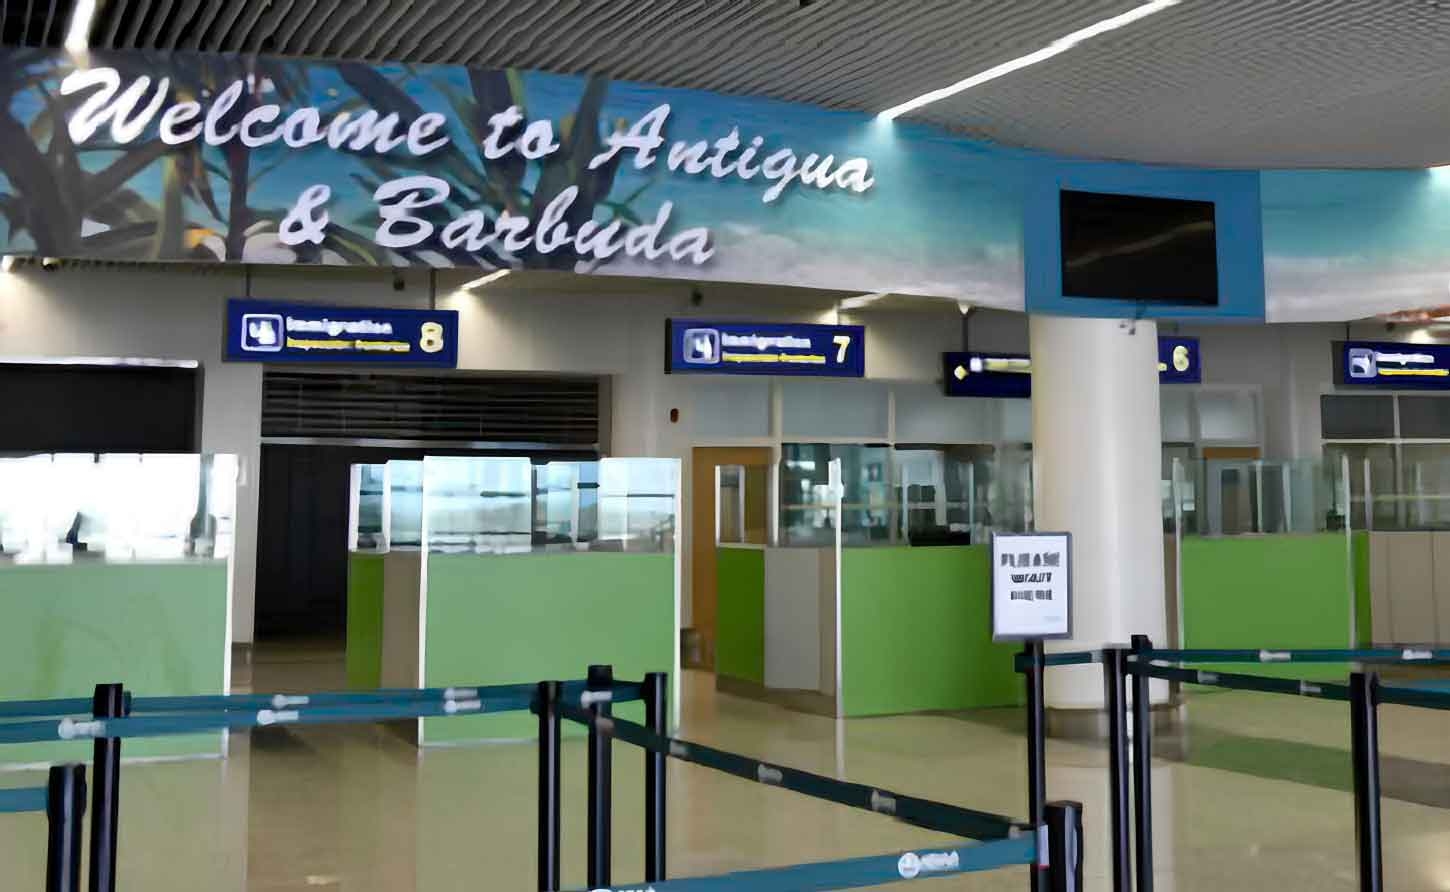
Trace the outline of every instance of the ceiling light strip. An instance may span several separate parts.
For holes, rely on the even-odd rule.
[[[90,43],[90,33],[97,10],[97,0],[77,0],[74,7],[68,31],[64,43],[65,49],[77,53],[88,51]]]
[[[933,103],[1064,53],[1082,42],[1120,28],[1178,4],[1182,0],[1153,0],[1126,12],[1097,22],[1055,40],[1046,47],[1000,64],[948,86],[929,92],[879,113],[878,118],[889,121]]]

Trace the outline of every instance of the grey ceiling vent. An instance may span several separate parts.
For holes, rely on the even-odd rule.
[[[522,444],[594,448],[600,441],[600,382],[597,378],[565,377],[380,374],[350,372],[322,373],[267,369],[263,381],[262,435],[267,438],[300,438],[330,440],[386,440],[445,444]]]

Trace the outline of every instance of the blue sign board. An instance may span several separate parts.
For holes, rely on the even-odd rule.
[[[1202,382],[1202,371],[1198,338],[1159,336],[1158,343],[1160,382],[1165,383],[1175,383],[1196,384]]]
[[[943,377],[945,394],[950,397],[1006,398],[1029,398],[1031,394],[1031,359],[1026,354],[993,354],[973,352],[951,352],[943,354]],[[1160,337],[1158,366],[1161,383],[1201,383],[1202,375],[1198,339],[1184,337]]]
[[[1350,341],[1341,343],[1338,359],[1339,373],[1337,377],[1341,386],[1370,387],[1399,390],[1450,390],[1450,345]]]
[[[456,311],[342,307],[232,299],[227,302],[226,346],[225,358],[230,361],[369,364],[445,368],[456,368],[458,360],[458,315]]]
[[[667,324],[667,373],[844,377],[863,377],[865,372],[864,348],[864,327],[852,325],[720,322],[670,319]]]
[[[1026,354],[990,354],[970,352],[952,352],[943,354],[945,394],[950,397],[1025,398],[1031,397],[1031,360]]]

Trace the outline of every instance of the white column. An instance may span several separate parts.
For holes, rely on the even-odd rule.
[[[1035,527],[1040,531],[1068,531],[1073,537],[1074,640],[1054,643],[1050,650],[1096,649],[1106,644],[1126,644],[1132,634],[1147,634],[1160,643],[1165,641],[1164,538],[1161,516],[1161,433],[1156,325],[1151,322],[1033,316],[1030,321],[1030,349],[1033,367],[1032,399]],[[1046,705],[1061,709],[1099,708],[1103,702],[1102,674],[1099,666],[1056,668],[1046,674]]]

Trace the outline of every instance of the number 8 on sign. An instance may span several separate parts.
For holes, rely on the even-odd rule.
[[[438,353],[444,348],[444,330],[442,325],[436,322],[426,322],[421,325],[419,344],[420,349],[425,353]]]

